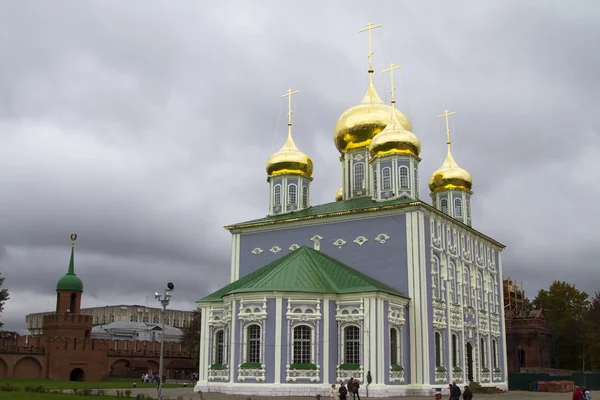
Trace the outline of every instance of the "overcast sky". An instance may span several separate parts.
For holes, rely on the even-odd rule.
[[[295,98],[295,143],[314,160],[313,205],[332,201],[340,184],[340,165],[331,134],[338,115],[361,100],[367,87],[367,35],[357,33],[368,21],[385,25],[374,31],[375,84],[382,98],[389,100],[389,79],[379,72],[392,62],[405,65],[397,77],[397,106],[407,114],[422,145],[421,177],[426,178],[441,164],[445,155],[445,133],[437,117],[447,107],[455,112],[454,159],[474,176],[473,227],[507,245],[504,255],[504,274],[522,282],[531,297],[555,279],[566,280],[591,293],[600,286],[600,250],[597,233],[600,186],[597,182],[600,137],[595,116],[600,108],[600,3],[593,1],[380,2],[322,1],[4,1],[0,5],[0,269],[11,297],[1,318],[7,329],[23,329],[25,314],[55,309],[55,283],[66,272],[70,249],[69,234],[77,232],[76,271],[84,283],[84,307],[120,303],[157,305],[151,295],[169,280],[175,281],[172,308],[193,309],[194,301],[228,283],[230,267],[230,234],[221,226],[266,215],[268,204],[265,162],[285,142],[285,105],[280,96],[290,87],[301,92]],[[430,202],[425,178],[420,187],[424,201]]]

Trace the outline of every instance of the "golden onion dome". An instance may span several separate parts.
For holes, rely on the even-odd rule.
[[[410,155],[418,157],[421,149],[421,145],[419,140],[416,135],[402,127],[402,126],[394,115],[392,115],[392,120],[381,133],[377,134],[371,141],[369,146],[370,154],[374,157],[379,156],[383,156],[391,154]]]
[[[286,141],[282,148],[271,156],[266,163],[266,171],[269,176],[272,176],[284,174],[299,174],[307,177],[311,177],[313,172],[313,162],[307,155],[298,149],[293,140],[290,130]]]
[[[431,175],[429,182],[429,187],[432,193],[449,189],[471,191],[472,185],[472,178],[469,172],[458,166],[458,165],[453,158],[449,147],[448,149],[448,154],[442,166]]]
[[[342,201],[343,199],[343,187],[339,187],[341,188],[337,191],[335,199],[337,201]]]
[[[339,118],[334,129],[334,141],[338,150],[342,153],[352,149],[367,147],[374,136],[382,132],[389,123],[392,110],[392,106],[384,103],[377,93],[371,81],[368,88],[365,96],[359,104],[346,110]],[[402,127],[408,131],[412,131],[412,127],[410,122],[404,114],[398,110],[394,110],[397,119]]]

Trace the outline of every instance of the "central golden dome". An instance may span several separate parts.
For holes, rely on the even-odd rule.
[[[471,191],[472,185],[472,178],[469,172],[458,166],[451,154],[450,149],[448,149],[448,154],[442,166],[431,175],[429,182],[429,187],[432,193],[449,189]]]
[[[311,177],[313,172],[313,162],[307,155],[299,150],[293,141],[290,130],[286,141],[282,148],[268,159],[266,166],[266,171],[269,176],[272,176],[284,174],[299,174],[307,177]]]
[[[419,140],[416,135],[402,127],[402,126],[394,115],[392,115],[392,120],[381,133],[377,134],[371,141],[369,147],[370,153],[372,157],[383,156],[391,154],[412,155],[418,157],[421,149],[421,145]]]
[[[364,98],[359,104],[346,110],[340,117],[336,123],[334,130],[334,141],[337,148],[341,153],[354,149],[366,147],[375,136],[385,129],[389,123],[392,110],[392,106],[384,103],[377,93],[371,80],[368,89]],[[408,119],[402,112],[395,110],[396,117],[401,126],[408,131],[412,131],[412,126]]]

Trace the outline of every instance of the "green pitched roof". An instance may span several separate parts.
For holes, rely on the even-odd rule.
[[[403,198],[381,202],[377,202],[368,197],[360,197],[360,198],[338,201],[310,207],[296,212],[274,215],[227,226],[225,228],[230,230],[232,229],[256,226],[267,225],[276,223],[289,222],[306,219],[321,218],[332,216],[373,211],[378,211],[393,208],[397,208],[412,204],[423,204],[419,201],[411,198]]]
[[[368,292],[383,292],[399,296],[405,296],[393,288],[370,277],[318,251],[303,246],[248,275],[203,298],[199,302],[221,301],[222,297],[229,294],[237,293],[278,291],[283,292],[323,293],[338,294]]]
[[[61,290],[70,291],[83,291],[83,284],[80,278],[75,275],[74,270],[74,244],[71,251],[70,261],[67,274],[62,277],[58,282],[56,288],[57,291]]]

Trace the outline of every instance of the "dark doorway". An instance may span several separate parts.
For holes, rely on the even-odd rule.
[[[77,368],[73,370],[72,370],[70,374],[70,381],[84,381],[85,374],[83,370],[81,368]]]
[[[467,369],[467,378],[469,382],[473,382],[474,381],[473,372],[473,348],[471,344],[472,343],[467,343],[466,359]]]
[[[525,352],[523,348],[520,348],[518,352],[519,365],[521,369],[522,368],[526,366],[525,361]]]
[[[72,293],[70,299],[70,307],[69,312],[71,313],[75,313],[76,301],[77,300],[76,293]]]

